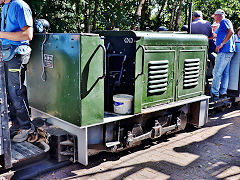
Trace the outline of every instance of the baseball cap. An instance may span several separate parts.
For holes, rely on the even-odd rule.
[[[225,15],[225,12],[221,9],[217,9],[219,10],[216,10],[214,14],[211,16],[214,17],[214,15]]]

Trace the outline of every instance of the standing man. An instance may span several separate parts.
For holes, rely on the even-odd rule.
[[[200,11],[195,11],[193,14],[193,22],[191,24],[191,33],[194,34],[201,34],[205,35],[210,39],[214,38],[213,37],[213,33],[212,30],[211,23],[207,21],[202,19],[202,12]]]
[[[216,46],[215,45],[213,42],[213,33],[211,24],[209,21],[203,20],[202,16],[202,12],[200,11],[195,11],[193,14],[193,21],[191,24],[191,33],[194,34],[202,34],[208,37],[209,41],[208,54],[208,58],[209,60],[210,58],[210,62],[208,62],[207,60],[207,71],[206,80],[209,93],[211,88],[209,84],[209,78],[210,78],[212,73],[211,72],[212,69],[210,65],[211,65],[210,63],[211,61],[212,65],[215,60],[215,56],[213,56],[212,52],[215,51]]]
[[[233,34],[234,34],[233,26],[230,20],[225,18],[225,13],[223,10],[219,9],[215,11],[215,12],[212,16],[216,22],[217,23],[221,23],[219,27],[216,31],[217,36],[216,43],[216,52],[218,52],[218,54],[216,58],[215,66],[213,72],[213,79],[211,91],[212,97],[212,101],[216,101],[220,98],[218,97],[226,98],[229,79],[229,74],[230,62],[235,50],[234,38]]]
[[[210,22],[202,19],[202,12],[200,11],[195,11],[193,14],[193,22],[191,24],[191,33],[194,34],[202,34],[207,36],[209,40],[208,57],[211,58],[212,58],[212,54],[210,53],[214,52],[211,50],[214,48],[215,51],[215,46],[216,45],[212,44],[213,38],[213,30]]]
[[[26,65],[30,57],[31,48],[29,46],[29,42],[33,37],[33,24],[32,13],[29,6],[22,0],[0,0],[0,4],[4,4],[2,10],[1,17],[2,19],[1,24],[1,28],[0,37],[2,41],[3,49],[5,45],[6,46],[11,47],[13,56],[7,59],[5,57],[4,62],[5,70],[9,109],[10,109],[10,119],[13,124],[10,129],[10,133],[16,132],[12,140],[14,142],[23,142],[28,138],[28,134],[32,131],[31,126],[29,114],[27,105],[28,105],[26,94],[26,87],[23,85],[25,77]]]

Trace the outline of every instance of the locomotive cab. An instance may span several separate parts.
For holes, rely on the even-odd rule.
[[[104,44],[106,48],[106,57],[107,55],[106,64],[106,75],[104,85],[104,110],[106,111],[113,112],[113,96],[117,94],[126,94],[134,96],[135,86],[135,63],[136,55],[135,53],[137,37],[132,35],[135,35],[131,33],[126,34],[126,35],[118,33],[118,36],[104,36]]]

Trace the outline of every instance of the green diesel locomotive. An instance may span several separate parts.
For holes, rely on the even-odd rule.
[[[93,34],[61,34],[49,33],[36,34],[31,44],[33,50],[28,68],[27,79],[28,93],[32,119],[39,119],[44,122],[41,128],[46,133],[50,148],[49,153],[56,157],[58,161],[70,160],[88,165],[88,156],[103,151],[116,152],[137,145],[147,138],[157,138],[166,133],[184,129],[187,123],[202,127],[207,122],[209,96],[205,96],[205,73],[208,43],[208,39],[202,35],[193,35],[184,33],[162,32],[110,31],[100,31]],[[0,155],[4,157],[4,150]],[[12,154],[12,159],[16,158]]]

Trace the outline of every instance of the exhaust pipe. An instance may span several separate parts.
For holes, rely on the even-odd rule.
[[[188,34],[191,34],[191,29],[192,17],[192,13],[193,5],[192,1],[189,5],[189,12],[188,25]]]

